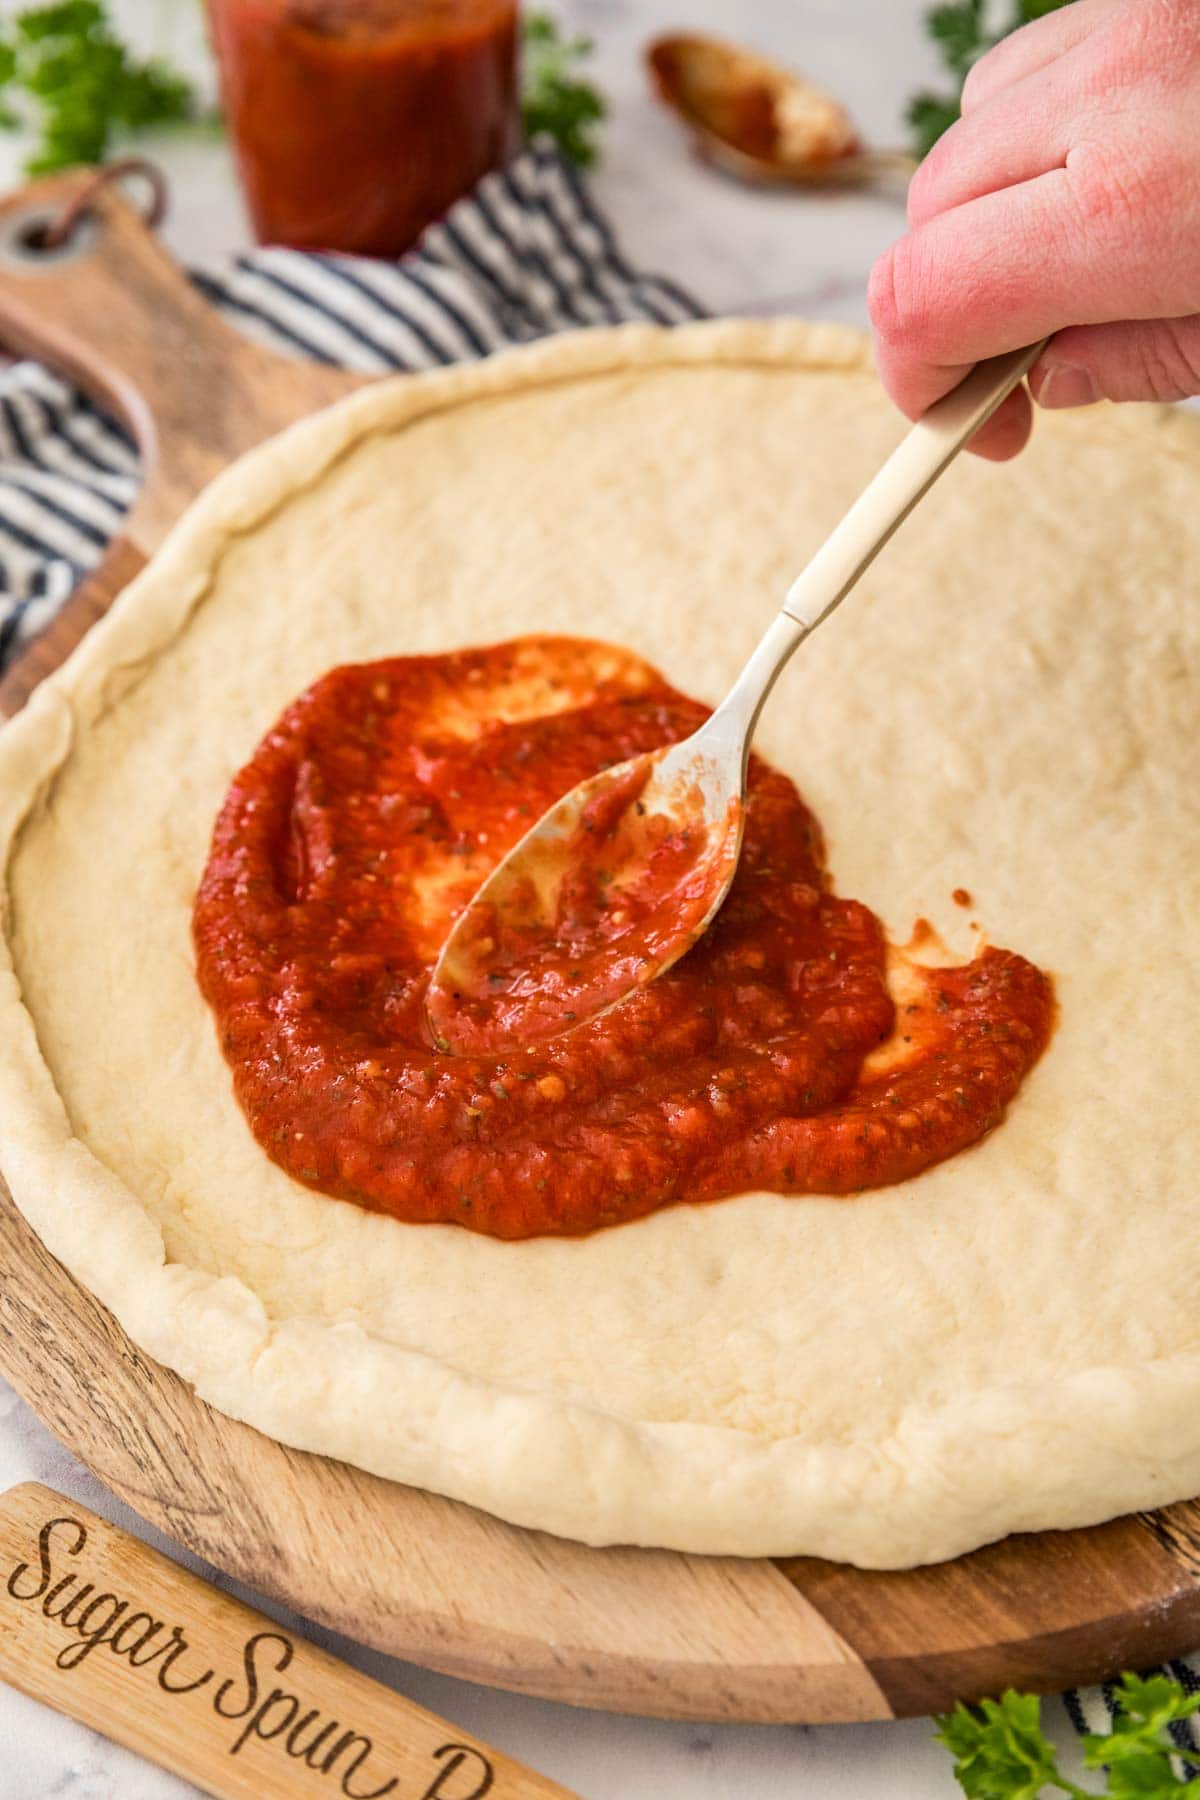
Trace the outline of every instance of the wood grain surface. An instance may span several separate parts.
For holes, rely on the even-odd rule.
[[[0,1188],[0,1367],[48,1425],[106,1484],[153,1523],[215,1566],[316,1620],[379,1648],[455,1675],[573,1703],[662,1717],[754,1721],[865,1720],[927,1711],[1013,1683],[1048,1691],[1184,1652],[1200,1645],[1200,1504],[1190,1503],[1083,1531],[1014,1538],[948,1564],[905,1573],[868,1573],[811,1559],[750,1561],[618,1548],[598,1551],[510,1526],[464,1506],[289,1449],[211,1410],[179,1379],[147,1358],[47,1253]],[[204,480],[230,456],[354,382],[253,350],[210,316],[123,202],[109,195],[85,252],[56,270],[54,286],[3,261],[4,220],[61,204],[70,176],[0,203],[0,338],[74,372],[129,419],[148,455],[147,488],[106,561],[0,687],[0,702],[11,712],[82,635]],[[186,358],[166,352],[194,331]]]
[[[0,1678],[195,1783],[216,1800],[315,1800],[335,1793],[433,1800],[578,1800],[570,1792],[371,1679],[214,1587],[80,1505],[31,1482],[0,1496]]]

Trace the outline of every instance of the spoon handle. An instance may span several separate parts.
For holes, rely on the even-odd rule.
[[[951,392],[933,405],[910,430],[789,589],[781,611],[805,628],[805,635],[833,611],[952,459],[1016,387],[1044,349],[1046,340],[981,363]]]

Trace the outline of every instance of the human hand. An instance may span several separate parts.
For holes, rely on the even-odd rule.
[[[1200,392],[1200,0],[1075,0],[1005,39],[973,66],[963,91],[961,119],[940,139],[913,178],[908,197],[909,232],[879,259],[871,274],[868,298],[880,376],[899,409],[913,419],[957,383],[976,361],[1055,334],[1029,379],[1034,398],[1044,407],[1076,406],[1096,400],[1175,400]],[[971,446],[997,461],[1017,453],[1029,435],[1033,416],[1028,393],[1013,393]]]

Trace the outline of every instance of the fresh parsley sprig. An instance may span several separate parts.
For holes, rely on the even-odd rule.
[[[971,67],[984,53],[1016,29],[1067,4],[1070,0],[1008,0],[1007,11],[1001,23],[991,23],[996,9],[986,0],[947,0],[924,15],[926,30],[937,46],[953,85],[949,92],[921,91],[910,100],[906,114],[915,155],[922,158],[937,140],[960,116],[961,90]]]
[[[9,22],[0,22],[0,128],[12,130],[32,125],[38,134],[35,147],[24,165],[29,174],[49,173],[69,165],[102,161],[116,130],[136,131],[186,121],[198,116],[192,85],[159,59],[137,60],[114,31],[102,0],[58,0],[20,12]]]
[[[543,12],[529,12],[522,17],[521,110],[525,137],[548,134],[555,139],[565,157],[579,167],[590,167],[598,157],[597,131],[607,112],[605,100],[594,85],[580,78],[579,69],[594,50],[590,38],[567,38],[554,18]]]
[[[1169,1732],[1170,1725],[1200,1711],[1200,1693],[1189,1694],[1177,1683],[1161,1675],[1144,1678],[1126,1673],[1116,1691],[1117,1712],[1111,1734],[1089,1734],[1082,1743],[1085,1769],[1106,1772],[1108,1785],[1101,1789],[1080,1786],[1061,1773],[1054,1748],[1041,1730],[1039,1698],[1009,1690],[998,1700],[986,1700],[974,1708],[959,1704],[951,1714],[937,1718],[938,1738],[954,1756],[956,1777],[969,1800],[1039,1800],[1058,1793],[1072,1800],[1095,1800],[1102,1794],[1110,1800],[1200,1800],[1200,1778],[1185,1772]]]

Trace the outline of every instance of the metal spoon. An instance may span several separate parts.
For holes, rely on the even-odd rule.
[[[699,156],[728,174],[754,185],[809,187],[860,185],[891,175],[908,179],[916,169],[916,160],[905,152],[863,148],[850,115],[837,99],[807,77],[740,46],[693,32],[662,36],[646,47],[646,62],[660,99],[689,129]]]
[[[1045,346],[1043,342],[980,364],[915,424],[789,589],[783,605],[725,699],[700,729],[681,742],[609,768],[566,793],[520,840],[486,880],[447,937],[430,980],[425,1015],[437,1047],[465,1055],[537,1043],[611,1006],[670,967],[701,935],[724,900],[736,870],[742,840],[746,776],[752,732],[775,681],[799,644],[840,604],[887,541],[949,463],[1027,373]],[[597,843],[605,845],[603,892],[586,882],[565,931],[561,897],[578,887],[578,867],[595,861]]]

